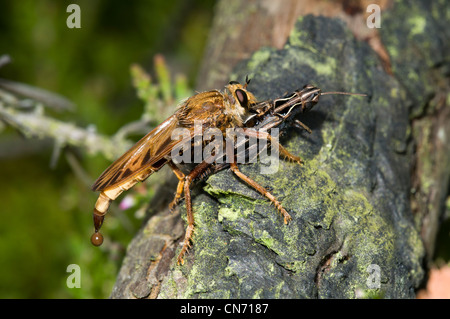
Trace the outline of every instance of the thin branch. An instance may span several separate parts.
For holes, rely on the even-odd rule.
[[[39,88],[31,86],[27,84],[12,81],[0,78],[0,87],[12,93],[38,101],[43,103],[47,106],[55,110],[60,111],[73,110],[74,106],[73,102],[62,96],[58,94]]]
[[[113,138],[97,133],[94,126],[89,126],[86,128],[82,128],[70,123],[66,123],[46,116],[39,111],[31,112],[22,112],[14,108],[7,107],[0,101],[0,118],[8,124],[21,132],[28,138],[35,137],[42,139],[45,138],[50,138],[58,141],[59,144],[63,146],[69,145],[84,148],[89,154],[94,155],[100,153],[106,158],[110,160],[114,160],[124,152],[131,147],[132,143],[126,140]]]

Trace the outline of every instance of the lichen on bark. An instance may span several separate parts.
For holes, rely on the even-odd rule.
[[[252,79],[249,89],[260,99],[272,98],[301,87],[308,83],[314,84],[326,91],[348,91],[368,94],[369,98],[341,96],[324,96],[315,108],[300,119],[314,130],[311,135],[294,129],[288,131],[281,141],[293,154],[298,154],[306,161],[304,165],[280,161],[278,172],[268,175],[260,174],[261,164],[241,165],[242,172],[253,178],[261,185],[269,188],[294,218],[289,225],[285,225],[277,210],[263,197],[240,181],[229,171],[222,171],[208,178],[203,189],[210,196],[201,195],[194,198],[193,205],[196,221],[193,252],[186,258],[188,265],[180,268],[187,281],[183,296],[189,298],[290,298],[333,297],[352,298],[363,295],[391,297],[413,297],[413,290],[421,280],[423,273],[420,263],[423,255],[423,247],[411,216],[408,203],[409,153],[405,150],[409,123],[404,91],[395,79],[382,71],[376,57],[366,44],[356,41],[343,24],[336,20],[307,16],[299,20],[283,50],[264,49],[240,65],[232,78],[239,80],[250,74]],[[378,286],[368,285],[373,275],[370,265],[376,265],[380,271]],[[169,277],[162,282],[161,293],[175,284]]]
[[[134,296],[169,298],[356,298],[362,297],[411,298],[424,275],[423,265],[424,247],[420,235],[421,223],[414,220],[410,205],[411,169],[414,154],[413,139],[426,143],[420,132],[422,124],[411,127],[411,120],[418,116],[427,116],[438,103],[429,100],[435,92],[447,88],[443,85],[448,63],[444,53],[448,52],[448,29],[445,25],[445,1],[404,3],[396,0],[393,7],[383,13],[381,37],[391,58],[392,74],[384,70],[383,65],[366,43],[357,41],[340,20],[308,16],[299,19],[283,49],[263,48],[239,65],[229,80],[243,80],[247,74],[252,78],[249,88],[261,100],[280,96],[310,83],[326,91],[344,91],[368,94],[368,98],[335,95],[323,96],[314,109],[299,119],[312,129],[312,134],[292,128],[280,140],[282,144],[305,161],[303,166],[281,160],[275,174],[261,174],[261,163],[240,166],[241,171],[271,191],[291,214],[292,222],[286,226],[277,210],[263,197],[226,170],[213,175],[193,190],[193,206],[196,225],[192,248],[183,266],[176,266],[176,257],[181,248],[172,243],[182,240],[182,227],[175,227],[156,259],[165,260],[162,266],[153,266],[153,260],[141,279],[141,293]],[[431,171],[445,182],[445,150],[432,146],[437,154],[424,154],[430,161],[416,164],[419,168],[434,167]],[[113,297],[126,297],[135,262],[125,261]],[[156,234],[141,231],[128,249],[134,253]],[[445,131],[445,122],[437,121],[438,127]],[[179,211],[184,219],[185,209],[182,204]],[[149,219],[165,216],[166,210]],[[439,132],[428,129],[430,136]],[[419,155],[425,152],[418,145]]]

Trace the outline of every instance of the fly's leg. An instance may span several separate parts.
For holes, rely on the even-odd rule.
[[[238,166],[234,160],[230,165],[230,168],[233,172],[238,177],[256,190],[271,201],[284,217],[284,223],[287,224],[291,220],[291,216],[288,213],[282,206],[280,202],[269,192],[255,181],[244,174],[239,170]],[[234,149],[227,144],[227,157],[234,159]]]
[[[169,205],[169,209],[172,214],[175,209],[175,208],[178,204],[182,196],[185,182],[186,175],[171,161],[168,162],[168,163],[170,167],[176,176],[177,176],[178,180],[177,188],[175,196],[173,200]]]
[[[184,188],[186,208],[187,220],[188,224],[186,229],[185,236],[183,243],[183,246],[179,255],[176,262],[180,265],[184,264],[183,257],[187,251],[191,246],[191,239],[193,234],[194,228],[194,220],[191,201],[190,186],[191,180],[188,175],[184,183]]]
[[[291,219],[291,217],[288,213],[282,206],[280,202],[276,199],[276,197],[269,192],[263,187],[240,171],[236,163],[231,163],[230,168],[233,172],[238,177],[256,190],[271,201],[282,215],[283,215],[285,224],[288,224]]]
[[[185,254],[191,246],[191,240],[194,230],[194,219],[191,198],[190,187],[193,181],[200,175],[208,169],[211,164],[208,162],[204,161],[197,165],[184,179],[183,187],[184,191],[186,208],[187,220],[188,224],[187,226],[182,248],[180,253],[177,259],[177,263],[182,265],[184,262],[183,258]]]
[[[266,132],[258,131],[251,129],[244,129],[244,131],[245,135],[259,139],[264,139],[269,141],[273,146],[279,150],[279,154],[283,156],[283,157],[295,162],[301,165],[303,162],[300,157],[296,156],[292,154],[285,148],[274,139],[270,134]]]

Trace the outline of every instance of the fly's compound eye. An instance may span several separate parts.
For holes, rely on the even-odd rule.
[[[231,81],[230,80],[229,85],[232,85],[241,84],[237,81]]]
[[[238,89],[235,92],[237,98],[239,102],[242,107],[247,107],[248,105],[248,99],[247,95],[244,90]]]

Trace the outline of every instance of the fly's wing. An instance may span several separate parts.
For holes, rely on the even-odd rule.
[[[158,170],[168,162],[167,156],[176,145],[185,141],[173,140],[171,136],[173,130],[178,127],[178,121],[175,115],[172,115],[140,140],[130,149],[107,168],[96,181],[92,187],[92,191],[101,191],[108,188],[112,188],[131,180],[139,177],[142,173],[150,171],[150,172]]]

